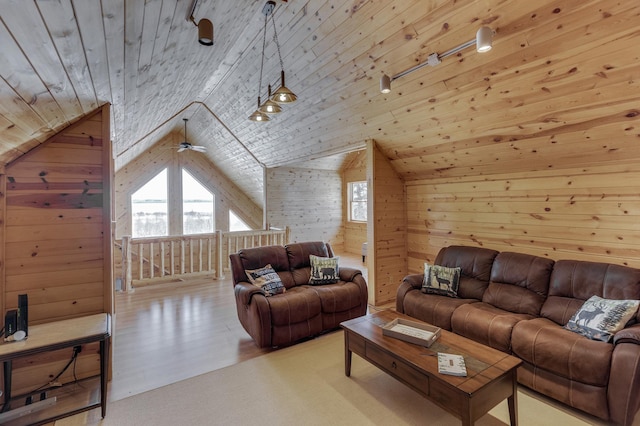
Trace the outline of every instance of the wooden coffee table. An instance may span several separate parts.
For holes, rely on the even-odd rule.
[[[351,376],[351,359],[354,352],[366,360],[462,420],[463,425],[471,425],[504,399],[508,399],[511,426],[517,426],[517,378],[516,371],[522,360],[450,332],[443,330],[437,341],[428,348],[383,335],[381,326],[397,318],[417,320],[394,311],[382,311],[340,323],[345,335],[345,375]],[[450,376],[438,373],[437,356],[431,356],[438,352],[464,355],[467,372],[467,377]]]

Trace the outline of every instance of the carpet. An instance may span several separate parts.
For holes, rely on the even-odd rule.
[[[354,354],[351,377],[344,376],[344,343],[342,331],[337,331],[297,345],[272,352],[257,358],[137,395],[109,403],[106,419],[86,424],[117,425],[296,425],[460,425],[460,420],[436,406],[402,384]],[[519,425],[530,426],[561,424],[566,426],[598,424],[562,406],[555,406],[539,396],[528,391],[519,391]],[[479,426],[502,426],[509,423],[506,400],[475,423]]]

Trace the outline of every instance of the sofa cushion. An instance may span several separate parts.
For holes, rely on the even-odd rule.
[[[294,243],[288,244],[284,247],[286,250],[289,262],[290,269],[293,270],[310,266],[310,255],[314,255],[320,257],[331,257],[326,243],[321,241],[317,241],[315,242],[310,242]]]
[[[527,321],[522,321],[515,325],[512,335],[512,347],[513,353],[525,361],[535,366],[571,380],[597,386],[607,386],[608,382],[612,354],[614,346],[608,343],[592,340],[568,330],[546,318],[538,318]]]
[[[496,349],[509,353],[511,352],[511,335],[513,327],[519,322],[524,320],[533,319],[531,315],[513,313],[482,302],[461,305],[454,311],[451,320],[452,331],[456,333]]]
[[[569,320],[588,298],[595,295],[608,299],[631,299],[636,300],[640,299],[640,269],[611,264],[573,260],[560,260],[555,263],[550,279],[549,294],[540,312],[541,316],[552,320],[560,325],[565,325]],[[635,322],[639,321],[640,309],[635,318]]]
[[[245,270],[245,273],[252,284],[260,288],[264,291],[266,296],[272,296],[277,294],[284,293],[286,289],[283,284],[279,276],[272,267],[271,264],[267,264],[265,267],[252,270]]]
[[[312,287],[319,297],[321,306],[322,313],[332,313],[346,311],[362,304],[362,299],[360,287],[356,283],[352,282],[339,281],[338,283]]]
[[[597,296],[591,296],[566,324],[565,328],[572,331],[594,340],[598,340],[606,342],[610,341],[614,334],[624,328],[628,321],[636,314],[640,301],[636,300],[620,300],[604,299]]]
[[[438,265],[429,265],[428,263],[424,263],[424,275],[423,279],[422,292],[432,294],[437,294],[450,297],[456,297],[459,285],[459,280],[461,271],[459,267],[451,268]]]
[[[509,312],[538,316],[548,292],[549,280],[554,263],[551,259],[521,253],[503,252],[496,256],[492,267],[490,283],[483,296],[482,301]]]
[[[310,255],[310,275],[309,284],[317,285],[337,283],[339,280],[339,257],[321,257],[313,255]]]
[[[446,330],[451,331],[451,317],[453,313],[459,306],[478,301],[475,299],[468,299],[454,298],[433,294],[425,294],[413,288],[405,294],[402,304],[402,312],[412,317],[426,322]]]
[[[479,247],[459,246],[453,246],[441,248],[433,264],[454,268],[459,267],[461,271],[459,286],[457,296],[464,299],[474,299],[481,300],[486,289],[489,283],[492,265],[498,251]]]
[[[289,261],[286,249],[282,246],[265,246],[261,247],[242,249],[237,253],[240,260],[242,271],[235,267],[233,269],[234,281],[238,282],[242,281],[251,282],[243,271],[248,270],[253,270],[261,268],[268,264],[276,271],[285,287],[289,288],[295,285],[294,279],[289,267]]]
[[[296,286],[287,290],[286,293],[273,296],[266,299],[268,301],[271,314],[271,319],[272,325],[286,325],[306,321],[320,314],[321,312],[321,301],[317,294],[311,288],[304,286]]]
[[[310,255],[314,255],[320,257],[333,257],[333,253],[329,244],[319,241],[309,242],[293,243],[289,244],[284,247],[288,255],[290,269],[293,279],[295,285],[305,285],[309,283],[311,273],[310,262]]]

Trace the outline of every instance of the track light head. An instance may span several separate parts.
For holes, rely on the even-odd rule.
[[[487,27],[482,27],[477,31],[476,38],[476,48],[477,52],[482,53],[487,52],[492,49],[492,42],[493,32],[491,28]]]
[[[388,75],[384,74],[383,74],[380,80],[380,91],[385,94],[390,92],[391,90],[391,86],[390,88],[391,83],[391,79]]]
[[[207,19],[202,19],[197,23],[198,29],[198,40],[200,44],[208,46],[212,46],[214,43],[214,30],[213,25],[211,21]]]

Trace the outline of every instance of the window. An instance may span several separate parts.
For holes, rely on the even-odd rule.
[[[183,208],[183,235],[214,232],[215,223],[214,210],[214,195],[208,190],[189,173],[184,169],[182,169],[182,186]]]
[[[361,182],[351,182],[348,184],[349,214],[349,221],[367,222],[367,184],[366,180]]]
[[[167,169],[164,169],[131,196],[132,216],[132,233],[133,237],[165,236],[168,235],[168,214],[167,191]]]
[[[231,210],[229,210],[229,230],[230,232],[239,231],[247,231],[252,229],[243,221]]]

